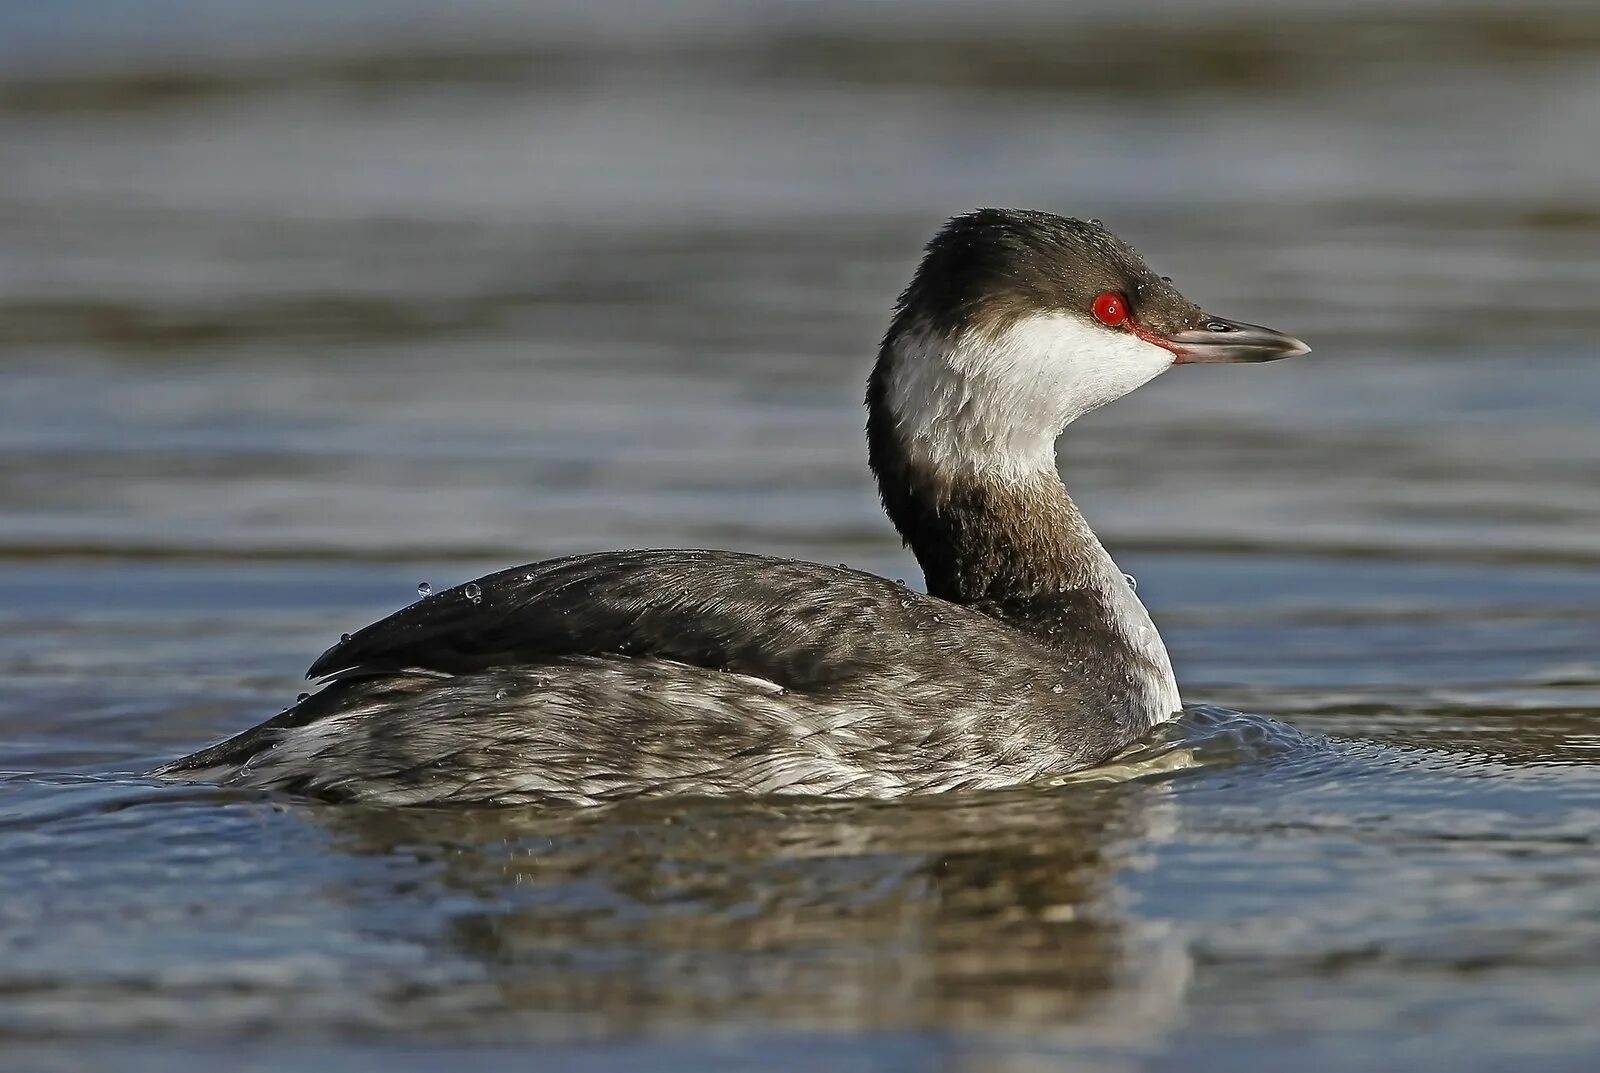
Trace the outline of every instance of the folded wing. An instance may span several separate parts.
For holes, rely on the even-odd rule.
[[[1000,625],[976,612],[928,597],[871,574],[797,561],[718,551],[637,551],[588,554],[508,569],[425,598],[355,633],[320,656],[307,671],[310,678],[419,669],[454,675],[575,655],[652,657],[761,677],[794,690],[814,690],[901,664],[907,639],[917,634],[921,653],[932,639],[960,662],[983,658],[983,639]],[[984,627],[976,637],[953,628],[969,615]]]

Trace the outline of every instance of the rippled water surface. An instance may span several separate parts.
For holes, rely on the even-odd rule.
[[[1600,16],[1591,4],[1141,3],[687,4],[334,2],[263,5],[93,2],[0,9],[0,1069],[422,1070],[455,1064],[563,1069],[1581,1070],[1600,1062],[1600,190]],[[1207,308],[1303,334],[1316,352],[1272,367],[1181,369],[1071,430],[1062,471],[1161,623],[1192,710],[1107,769],[1028,790],[897,803],[661,802],[570,812],[367,811],[156,784],[136,773],[277,711],[302,687],[298,672],[337,635],[435,588],[501,565],[589,547],[733,546],[916,576],[876,508],[860,442],[862,381],[889,304],[939,219],[986,202],[1101,216]]]

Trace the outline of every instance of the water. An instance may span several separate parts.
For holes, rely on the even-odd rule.
[[[634,4],[214,4],[197,20],[179,2],[12,6],[0,16],[0,1068],[428,1069],[447,1064],[574,1069],[1586,1070],[1600,1049],[1600,437],[1596,437],[1600,20],[1590,6],[1536,2],[1509,9],[1360,3],[1050,4],[781,5],[705,0],[638,13]],[[660,802],[584,812],[380,812],[158,785],[134,773],[273,714],[304,688],[298,672],[341,634],[413,599],[418,577],[441,589],[498,566],[596,546],[707,545],[790,554],[913,579],[866,481],[859,406],[866,363],[919,244],[943,215],[984,202],[1036,205],[1102,217],[1209,309],[1302,334],[1316,353],[1269,367],[1182,369],[1075,427],[1062,452],[1071,485],[1163,629],[1192,711],[1113,766],[1029,790],[902,803]]]

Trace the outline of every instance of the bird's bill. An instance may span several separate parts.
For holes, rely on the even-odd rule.
[[[1162,337],[1160,343],[1176,355],[1176,363],[1205,363],[1266,362],[1308,353],[1311,349],[1299,339],[1266,327],[1209,316],[1201,327],[1182,331]]]

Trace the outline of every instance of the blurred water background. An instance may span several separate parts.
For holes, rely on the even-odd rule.
[[[1600,1058],[1600,51],[1596,5],[1276,0],[841,3],[421,0],[83,0],[0,5],[0,1069],[320,1069],[799,1070],[1583,1070]],[[987,203],[1101,217],[1208,309],[1302,334],[1316,353],[1269,367],[1181,369],[1070,431],[1062,471],[1161,623],[1188,699],[1263,714],[1247,720],[1200,708],[1151,744],[1141,777],[900,804],[660,803],[563,814],[377,813],[152,784],[131,774],[277,712],[323,646],[413,595],[509,563],[594,547],[715,546],[788,554],[916,577],[875,503],[860,438],[862,382],[891,301],[942,218]]]

